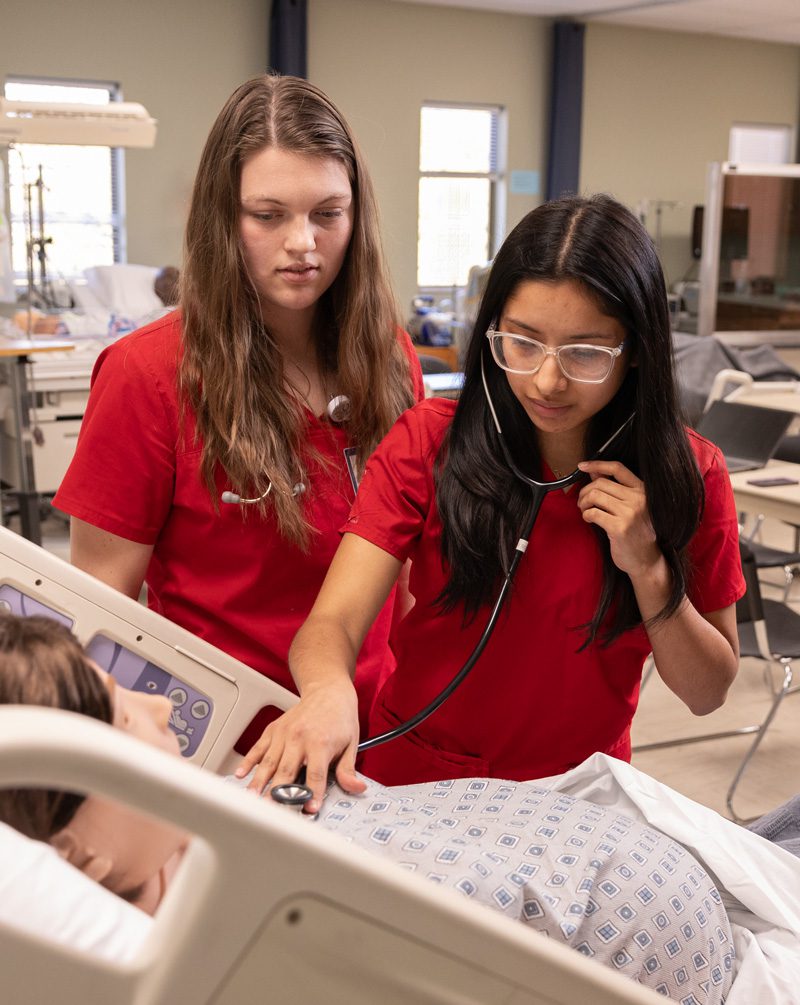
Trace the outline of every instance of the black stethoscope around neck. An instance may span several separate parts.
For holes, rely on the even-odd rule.
[[[505,440],[489,389],[485,374],[484,361],[481,357],[481,378],[486,399],[497,433],[504,459],[514,476],[529,487],[532,495],[531,506],[498,594],[484,629],[472,652],[460,669],[442,691],[428,704],[412,717],[392,729],[361,741],[356,749],[359,754],[411,732],[436,711],[460,685],[472,670],[489,642],[507,598],[520,562],[526,550],[543,501],[550,492],[567,489],[586,475],[578,468],[568,475],[552,481],[539,481],[524,474],[514,462]],[[305,767],[294,782],[273,787],[270,791],[273,799],[279,803],[301,809],[312,796],[312,792],[304,783]],[[629,428],[635,416],[634,411],[591,458],[596,460]]]

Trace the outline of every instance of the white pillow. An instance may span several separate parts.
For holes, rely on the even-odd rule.
[[[152,918],[95,883],[65,861],[47,844],[27,838],[7,825],[0,823],[0,940],[5,926],[37,935],[99,958],[119,963],[129,961],[136,956],[152,926]]]
[[[83,270],[89,290],[107,311],[135,320],[144,315],[163,306],[153,287],[158,268],[149,266],[121,263],[107,266],[96,266]]]

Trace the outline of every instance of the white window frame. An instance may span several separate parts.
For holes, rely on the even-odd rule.
[[[488,179],[490,183],[489,208],[489,235],[488,260],[492,260],[505,238],[507,207],[507,115],[503,106],[489,103],[425,100],[420,107],[420,119],[425,108],[490,111],[494,117],[495,136],[494,167],[487,172],[429,171],[419,169],[418,183],[425,178],[447,178],[462,179],[473,178]],[[451,285],[443,286],[426,285],[419,284],[419,293],[441,297],[444,293],[459,288]],[[419,216],[419,193],[417,203]],[[417,276],[419,263],[417,258]],[[483,264],[476,261],[475,265]]]
[[[127,236],[125,222],[125,168],[124,149],[120,147],[108,147],[110,161],[109,166],[111,189],[111,215],[113,263],[123,263],[127,261]],[[61,78],[15,74],[6,74],[3,86],[10,84],[57,86],[78,88],[82,87],[107,90],[110,102],[122,101],[122,91],[118,82],[83,79]],[[27,274],[14,270],[14,286],[21,292],[27,288],[29,280]],[[14,211],[10,190],[8,200],[10,222],[19,223],[19,216]],[[59,269],[59,274],[68,282],[82,279],[80,275],[63,274]],[[14,144],[20,147],[23,158],[27,144]],[[45,304],[41,306],[69,306],[62,304]],[[26,168],[30,171],[30,165],[26,163]],[[15,155],[9,151],[9,158]]]
[[[795,148],[794,128],[787,124],[747,123],[734,123],[729,132],[729,141],[728,162],[735,163],[789,164],[793,162],[793,152]]]

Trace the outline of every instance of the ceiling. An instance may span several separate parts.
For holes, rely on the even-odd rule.
[[[401,0],[408,3],[428,4],[523,14],[550,18],[557,17],[653,29],[720,35],[782,43],[800,45],[800,0]]]

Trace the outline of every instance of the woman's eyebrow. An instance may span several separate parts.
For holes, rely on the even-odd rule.
[[[567,336],[568,341],[578,341],[591,338],[612,340],[616,337],[613,334],[593,331],[587,331]],[[509,316],[503,319],[504,324],[512,325],[534,335],[541,334],[541,330],[536,327]]]
[[[510,324],[529,332],[534,333],[538,333],[539,329],[522,321],[509,316],[507,316],[503,319],[506,324]]]
[[[266,194],[253,194],[241,198],[242,205],[246,206],[264,204],[270,204],[283,207],[287,205],[284,201]],[[322,205],[331,202],[343,202],[352,198],[352,193],[346,192],[335,192],[326,195],[315,203],[315,205]]]

